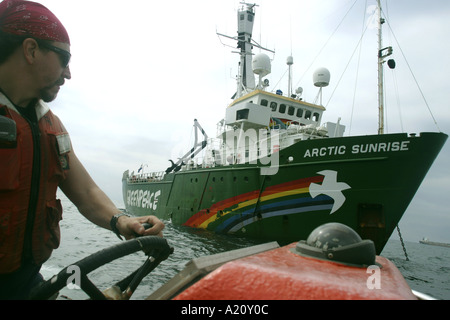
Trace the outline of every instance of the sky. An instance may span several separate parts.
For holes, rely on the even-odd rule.
[[[137,171],[143,163],[145,172],[165,170],[169,165],[168,159],[176,159],[192,147],[192,124],[196,118],[210,137],[215,137],[217,123],[225,116],[225,109],[235,92],[238,57],[228,45],[236,46],[231,40],[219,39],[216,32],[236,36],[238,0],[184,0],[162,1],[134,0],[123,1],[111,0],[41,0],[63,23],[70,35],[72,58],[70,66],[72,77],[61,89],[58,98],[49,106],[61,119],[70,133],[74,150],[95,181],[118,206],[123,206],[121,181],[124,170]],[[327,110],[321,120],[336,122],[339,117],[346,128],[346,135],[376,134],[378,123],[377,94],[377,31],[372,20],[376,0],[256,0],[257,5],[253,38],[264,47],[273,50],[269,89],[287,91],[286,58],[293,55],[293,86],[303,88],[303,100],[314,103],[318,90],[312,83],[312,74],[318,67],[326,67],[331,72],[331,83],[323,92],[323,103]],[[450,61],[450,0],[382,0],[383,14],[387,21],[383,26],[384,46],[393,46],[396,70],[385,69],[387,132],[419,133],[429,131],[450,133],[449,87]],[[435,241],[450,242],[450,165],[450,143],[447,142],[400,222],[401,233],[405,240],[418,242],[423,236]],[[395,231],[392,239],[399,239]]]

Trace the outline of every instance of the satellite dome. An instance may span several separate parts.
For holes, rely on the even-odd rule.
[[[312,231],[307,240],[298,242],[297,247],[291,251],[297,254],[340,263],[357,266],[365,266],[375,264],[375,259],[376,255],[374,242],[370,240],[362,240],[360,236],[351,228],[341,223],[328,223],[318,227]]]
[[[292,56],[288,56],[286,61],[287,65],[293,65],[294,61],[293,63],[293,57]]]
[[[329,85],[331,76],[329,70],[325,68],[320,68],[316,70],[313,75],[313,81],[315,86],[318,87],[325,87]]]
[[[253,72],[261,77],[263,77],[271,73],[271,64],[269,56],[263,53],[261,53],[254,56],[253,61]]]

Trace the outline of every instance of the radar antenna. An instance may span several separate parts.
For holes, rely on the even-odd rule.
[[[274,51],[263,47],[253,40],[252,36],[254,20],[255,15],[254,8],[258,4],[252,4],[241,2],[244,6],[238,10],[238,37],[233,37],[216,32],[218,36],[235,40],[238,43],[237,48],[241,50],[238,52],[233,52],[240,54],[239,72],[237,78],[237,91],[233,98],[239,98],[248,92],[256,89],[255,78],[252,69],[252,48],[255,47],[272,53],[276,53]]]

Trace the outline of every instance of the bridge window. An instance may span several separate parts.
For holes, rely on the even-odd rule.
[[[307,110],[305,113],[305,119],[310,120],[311,118],[311,111]]]
[[[270,106],[272,110],[272,111],[276,111],[277,107],[277,103],[275,102],[271,102]]]
[[[262,99],[261,102],[261,106],[263,106],[267,107],[268,105],[268,100],[264,99]]]
[[[236,120],[248,119],[249,113],[249,109],[241,109],[243,110],[238,110],[236,114]]]
[[[313,121],[318,122],[320,117],[319,113],[314,113],[313,116]]]
[[[293,106],[289,106],[288,111],[288,115],[293,116],[295,112],[295,108]]]
[[[303,109],[299,108],[298,107],[296,115],[299,119],[300,118],[303,116]]]
[[[285,113],[286,111],[286,105],[285,104],[281,104],[279,110],[280,113]]]

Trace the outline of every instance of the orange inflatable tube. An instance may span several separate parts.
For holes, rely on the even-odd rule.
[[[358,267],[304,256],[297,254],[291,250],[297,245],[294,243],[287,246],[229,262],[215,270],[177,296],[174,300],[303,300],[307,299],[316,300],[371,300],[386,299],[390,300],[411,299],[417,299],[401,274],[392,262],[380,256],[376,256],[376,264],[372,266]]]

